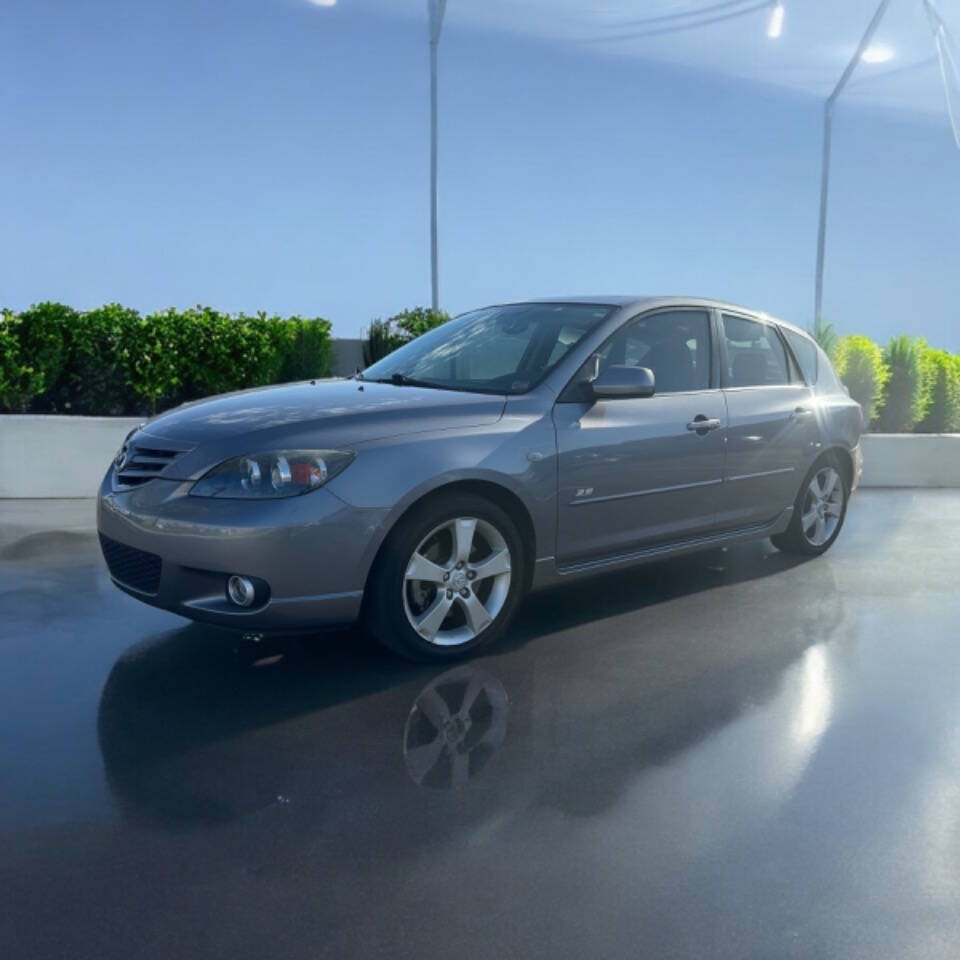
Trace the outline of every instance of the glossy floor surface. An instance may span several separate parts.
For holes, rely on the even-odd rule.
[[[90,503],[0,504],[0,958],[61,958],[497,958],[956,958],[960,931],[960,492],[861,491],[837,545],[823,559],[800,563],[760,543],[590,581],[529,599],[505,644],[463,667],[412,667],[383,655],[351,632],[306,640],[251,642],[142,606],[108,584],[90,525]]]

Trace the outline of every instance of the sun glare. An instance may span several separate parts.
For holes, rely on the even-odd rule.
[[[862,59],[865,63],[874,64],[878,64],[888,62],[894,58],[894,51],[888,46],[881,44],[868,46],[862,55]]]

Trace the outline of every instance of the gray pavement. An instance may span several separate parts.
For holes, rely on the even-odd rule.
[[[856,494],[840,541],[823,559],[801,563],[759,543],[589,581],[529,599],[506,642],[462,668],[426,668],[397,663],[353,632],[253,644],[139,604],[110,586],[98,555],[90,502],[0,502],[0,958],[419,958],[956,958],[960,939],[960,493],[869,490]]]

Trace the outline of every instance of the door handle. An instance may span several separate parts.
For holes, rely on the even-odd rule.
[[[686,426],[688,430],[697,432],[701,436],[721,426],[721,419],[709,418],[701,414],[696,417],[690,422],[688,422]]]
[[[793,412],[792,416],[797,419],[805,418],[813,415],[813,410],[798,405]]]

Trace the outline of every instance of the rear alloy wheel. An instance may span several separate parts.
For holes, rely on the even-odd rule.
[[[819,555],[826,551],[836,539],[844,522],[848,497],[847,486],[839,466],[832,455],[818,461],[807,476],[794,505],[794,514],[786,531],[771,538],[775,546],[784,551],[812,555]]]
[[[397,652],[417,660],[449,660],[490,641],[502,633],[519,600],[524,578],[523,552],[516,526],[502,508],[479,497],[448,495],[403,521],[382,553],[373,572],[365,619],[378,640]]]

